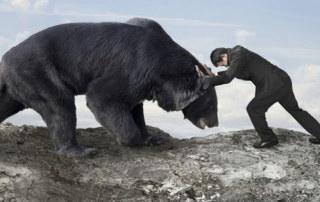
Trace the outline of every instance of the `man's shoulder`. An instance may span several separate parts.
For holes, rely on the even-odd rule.
[[[231,51],[229,53],[232,55],[236,54],[237,55],[242,55],[243,54],[248,50],[242,46],[238,45],[234,46],[233,48],[229,49]]]
[[[232,50],[234,51],[245,50],[245,48],[244,47],[240,45],[237,45],[233,47]]]

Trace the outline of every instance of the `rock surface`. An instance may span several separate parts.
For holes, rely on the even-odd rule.
[[[273,148],[257,150],[250,145],[258,138],[254,130],[248,130],[215,134],[206,137],[178,140],[156,128],[148,127],[153,133],[163,136],[166,142],[164,145],[156,147],[120,147],[114,137],[101,128],[77,130],[79,142],[84,145],[98,147],[99,153],[91,158],[67,158],[58,156],[53,153],[53,146],[47,129],[43,127],[25,126],[19,127],[8,124],[0,124],[0,202],[23,202],[27,201],[36,202],[61,202],[74,201],[78,202],[139,201],[193,201],[264,202],[276,201],[281,202],[320,201],[320,172],[319,155],[320,145],[311,145],[308,141],[309,135],[298,132],[282,129],[274,129],[281,143]]]

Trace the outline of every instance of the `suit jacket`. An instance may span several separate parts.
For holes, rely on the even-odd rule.
[[[248,50],[241,46],[234,46],[236,47],[227,49],[228,67],[227,71],[218,72],[218,75],[213,77],[211,85],[214,86],[225,84],[231,82],[235,78],[243,80],[251,80],[256,87],[255,97],[259,99],[266,97],[270,95],[280,88],[289,77],[286,72],[271,63],[257,54]]]

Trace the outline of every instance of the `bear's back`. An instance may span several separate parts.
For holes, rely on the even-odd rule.
[[[147,31],[150,31],[163,36],[171,38],[165,31],[160,24],[153,20],[142,18],[133,18],[129,20],[125,23],[136,26],[143,28]]]

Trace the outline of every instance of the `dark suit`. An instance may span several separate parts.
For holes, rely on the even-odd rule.
[[[265,114],[267,111],[274,103],[279,102],[299,123],[306,131],[320,139],[320,123],[312,117],[309,113],[299,108],[299,107],[293,92],[291,80],[287,73],[282,70],[257,54],[250,51],[240,46],[236,46],[231,49],[227,49],[228,67],[227,71],[218,72],[218,76],[214,77],[211,84],[214,86],[229,83],[235,78],[252,81],[256,87],[255,96],[247,107],[247,111],[254,126],[262,141],[267,142],[271,141],[277,138],[273,131],[269,128],[265,118]]]

